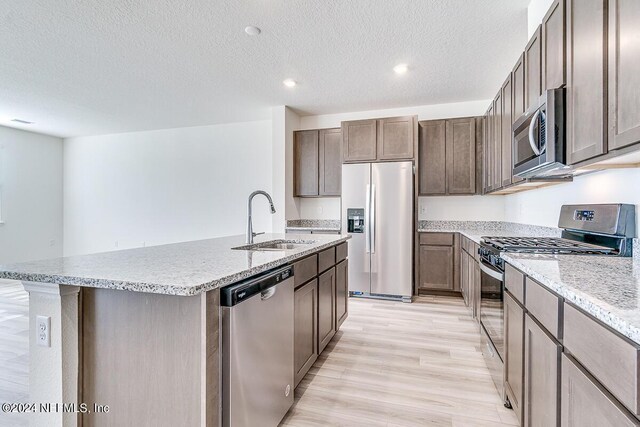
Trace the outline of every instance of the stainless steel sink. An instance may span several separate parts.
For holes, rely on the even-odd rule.
[[[317,242],[313,240],[293,240],[277,239],[279,240],[274,240],[256,243],[232,248],[232,249],[237,250],[260,251],[269,251],[290,250],[300,248]]]

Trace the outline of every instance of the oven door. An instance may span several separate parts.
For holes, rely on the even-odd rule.
[[[481,275],[481,293],[480,316],[480,321],[497,352],[501,360],[504,360],[504,273],[491,265],[481,261],[480,263]]]

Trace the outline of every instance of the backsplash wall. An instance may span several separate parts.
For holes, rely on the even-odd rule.
[[[556,227],[562,204],[604,203],[627,203],[636,205],[636,221],[638,216],[638,207],[640,203],[640,168],[632,169],[614,169],[597,172],[574,178],[574,182],[504,196],[505,210],[505,220],[513,222]]]

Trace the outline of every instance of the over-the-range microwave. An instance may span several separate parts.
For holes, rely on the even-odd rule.
[[[513,174],[523,178],[546,178],[567,176],[572,175],[572,168],[566,165],[565,130],[565,89],[548,89],[539,99],[538,107],[530,110],[513,124],[512,150],[513,160]]]

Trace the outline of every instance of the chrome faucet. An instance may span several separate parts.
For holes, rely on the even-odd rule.
[[[271,197],[267,192],[261,190],[257,190],[250,194],[248,201],[248,208],[247,213],[248,217],[247,219],[247,223],[246,244],[253,244],[254,237],[261,234],[264,234],[264,232],[256,233],[253,232],[252,219],[252,201],[255,196],[259,194],[263,195],[267,198],[270,205],[271,213],[275,214],[276,211]]]

